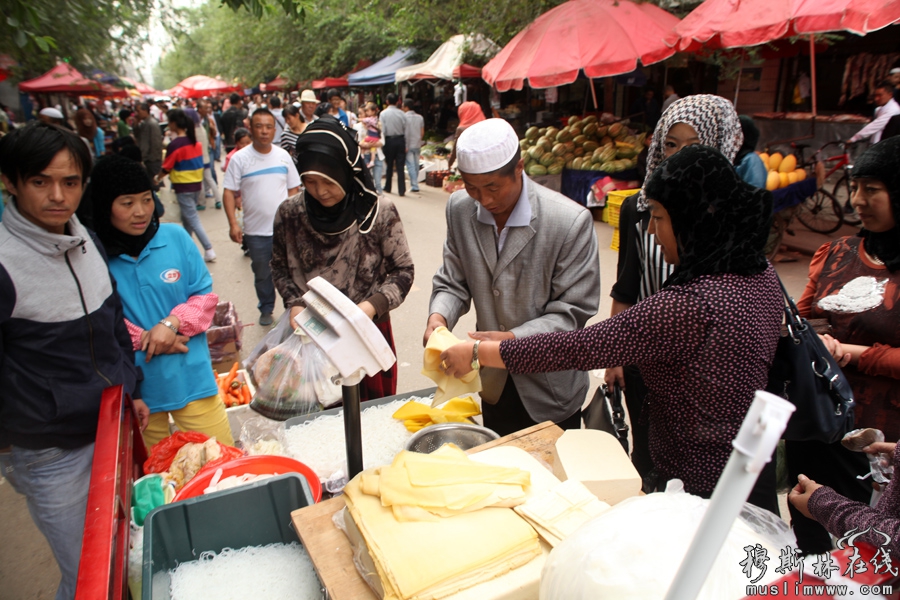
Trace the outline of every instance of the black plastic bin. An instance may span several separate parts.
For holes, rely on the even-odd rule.
[[[226,547],[237,548],[270,544],[300,542],[291,525],[291,511],[314,504],[308,484],[300,474],[285,474],[244,486],[161,506],[149,513],[144,528],[142,600],[168,600],[170,583],[167,572],[184,562],[197,560],[202,552],[209,551],[219,552]]]

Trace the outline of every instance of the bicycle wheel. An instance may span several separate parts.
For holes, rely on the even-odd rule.
[[[812,231],[824,234],[832,233],[838,230],[843,223],[843,210],[837,199],[828,191],[820,188],[811,196],[805,200],[799,205],[800,209],[797,213],[797,217],[803,225]]]
[[[839,203],[843,208],[843,221],[848,224],[853,225],[859,225],[861,221],[856,211],[850,203],[852,193],[850,187],[850,178],[845,174],[836,182],[833,188],[832,193]]]

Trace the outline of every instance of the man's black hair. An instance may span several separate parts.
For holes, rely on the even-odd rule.
[[[386,97],[386,103],[389,105],[395,105],[398,103],[399,99],[398,95],[394,93],[388,93]]]
[[[36,121],[24,127],[17,129],[0,139],[0,172],[4,175],[16,186],[20,180],[25,180],[40,174],[52,161],[59,152],[68,150],[81,172],[82,183],[87,181],[92,165],[91,152],[81,138],[72,132],[56,125]]]
[[[281,107],[282,103],[280,98],[277,96],[272,96],[269,100],[269,106],[276,109]]]
[[[260,107],[255,110],[254,111],[250,118],[250,122],[252,127],[253,118],[259,115],[267,115],[275,119],[274,115],[269,109],[264,107]]]
[[[123,120],[125,120],[131,116],[132,115],[132,111],[131,110],[127,108],[122,108],[118,113],[119,118]]]
[[[240,95],[236,93],[232,93],[230,96],[230,101],[232,105],[236,104],[242,101]]]
[[[342,97],[338,89],[334,88],[330,88],[327,92],[327,98],[329,99],[333,97]]]
[[[876,87],[876,89],[880,89],[888,91],[893,93],[895,86],[888,80],[882,80]]]
[[[147,102],[141,102],[136,105],[137,110],[138,109],[142,109],[141,110],[149,112],[150,108],[150,104]]]

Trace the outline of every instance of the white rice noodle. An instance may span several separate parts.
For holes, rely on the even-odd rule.
[[[343,413],[336,415],[321,416],[307,423],[289,428],[285,431],[286,449],[289,456],[307,465],[324,481],[331,479],[339,471],[347,474]],[[402,421],[392,418],[393,413],[409,401],[413,400],[430,407],[430,400],[414,397],[367,408],[361,412],[361,423],[364,469],[390,464],[397,453],[402,450],[412,433],[407,430]]]
[[[297,543],[247,547],[239,549],[225,548],[219,553],[203,552],[198,560],[184,563],[168,573],[171,579],[170,596],[172,600],[204,600],[212,598],[219,600],[243,600],[250,598],[305,600],[318,600],[322,598],[321,588],[311,562],[304,548]]]

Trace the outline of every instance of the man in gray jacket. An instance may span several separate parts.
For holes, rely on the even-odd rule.
[[[600,291],[598,246],[590,212],[569,199],[526,178],[517,137],[511,126],[502,119],[487,119],[468,128],[457,141],[459,168],[466,188],[451,195],[446,211],[447,231],[442,264],[435,276],[424,342],[438,326],[453,327],[474,301],[478,331],[468,333],[475,340],[501,340],[548,332],[580,329],[598,310]],[[588,373],[574,371],[510,376],[506,370],[486,368],[481,371],[483,389],[481,394],[484,425],[504,435],[549,419],[565,428],[580,428],[580,410],[588,388]]]
[[[159,122],[150,113],[150,105],[145,102],[137,104],[136,117],[138,123],[134,129],[134,133],[144,165],[153,182],[160,171],[162,166],[162,134]]]

